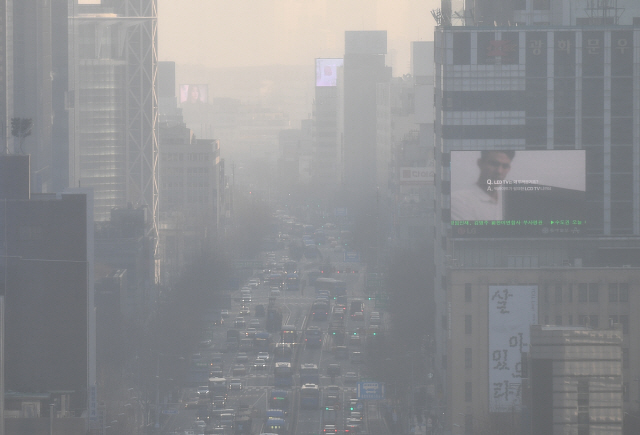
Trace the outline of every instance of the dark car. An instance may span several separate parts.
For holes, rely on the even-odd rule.
[[[329,365],[327,369],[327,375],[332,376],[339,376],[341,373],[341,368],[340,364],[332,364],[334,363],[330,364]]]

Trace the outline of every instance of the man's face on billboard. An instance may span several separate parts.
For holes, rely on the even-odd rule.
[[[511,158],[502,152],[496,151],[491,151],[485,154],[484,158],[481,157],[477,162],[480,169],[480,174],[479,178],[483,183],[487,180],[504,180],[510,169]]]

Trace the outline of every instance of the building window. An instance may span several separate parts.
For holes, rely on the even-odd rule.
[[[595,329],[597,329],[599,325],[598,319],[598,315],[590,315],[589,318],[589,324],[590,328]]]
[[[472,382],[465,382],[465,402],[471,402],[472,400]]]
[[[629,387],[630,385],[629,381],[624,381],[623,384],[623,401],[625,402],[629,402],[630,395],[629,394]]]
[[[442,355],[441,362],[441,368],[442,370],[446,370],[447,368],[447,357],[446,355]]]
[[[629,367],[629,349],[627,348],[623,348],[622,351],[622,363],[623,369],[628,369]]]
[[[468,284],[465,284],[465,302],[472,302],[471,284],[470,283],[466,283]]]
[[[618,294],[619,302],[622,303],[628,303],[629,301],[629,288],[628,283],[620,283],[618,287]]]
[[[472,334],[472,316],[470,315],[465,315],[465,334]]]
[[[567,321],[569,326],[572,326],[573,324],[573,317],[572,315],[568,315]]]
[[[443,330],[447,330],[447,317],[446,315],[442,315],[441,320],[441,326]]]
[[[614,325],[619,323],[619,319],[617,315],[610,315],[609,318],[609,327],[615,326]]]
[[[589,317],[585,315],[578,315],[578,326],[584,326],[584,327],[588,326],[589,322]]]
[[[629,332],[629,320],[628,315],[620,315],[619,318],[619,322],[622,326],[623,335],[624,334],[628,334]]]
[[[473,418],[472,414],[465,414],[465,435],[473,435],[474,431],[473,430]]]
[[[568,303],[572,303],[573,299],[573,294],[572,289],[573,291],[573,286],[570,284],[569,283],[567,290],[567,301]]]
[[[544,323],[545,325],[549,325],[549,317],[550,316],[546,315],[544,317]]]
[[[593,283],[589,284],[589,302],[593,303],[597,303],[598,301],[599,285],[596,283]]]
[[[562,286],[558,285],[556,285],[555,290],[555,303],[562,303]]]
[[[544,303],[548,303],[549,301],[549,286],[545,284],[543,288],[543,299]]]
[[[577,401],[578,409],[577,422],[579,426],[585,426],[588,428],[590,422],[589,409],[589,383],[588,379],[578,380],[577,391]]]
[[[465,369],[471,369],[472,367],[472,348],[465,348]]]
[[[610,283],[608,292],[609,296],[609,303],[614,303],[618,302],[618,287],[616,283]]]
[[[578,294],[579,292],[578,298],[578,302],[587,302],[588,300],[588,288],[587,284],[582,283],[578,285]]]
[[[557,326],[561,326],[562,324],[562,317],[561,315],[557,315],[556,318],[555,323]]]

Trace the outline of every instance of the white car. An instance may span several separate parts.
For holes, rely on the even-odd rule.
[[[281,293],[280,289],[276,288],[272,288],[270,291],[270,297],[277,297],[281,295]]]
[[[260,351],[262,352],[258,352],[256,358],[259,359],[263,359],[268,362],[270,360],[270,356],[269,353],[265,351]]]
[[[260,285],[260,280],[256,278],[257,279],[250,279],[248,283],[250,288],[258,288]]]
[[[347,383],[356,383],[358,379],[358,375],[354,372],[347,372],[344,376],[344,382]]]

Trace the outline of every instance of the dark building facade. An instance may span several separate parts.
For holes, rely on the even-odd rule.
[[[5,301],[5,390],[24,393],[39,393],[64,390],[70,393],[70,409],[77,417],[87,410],[89,386],[96,373],[91,368],[95,361],[95,351],[90,331],[92,306],[91,277],[91,244],[88,230],[89,202],[86,193],[41,194],[30,195],[23,190],[21,195],[10,195],[10,189],[0,189],[3,194],[0,210],[0,250],[3,258],[0,267],[0,284]],[[12,172],[13,186],[28,183],[28,156],[2,156],[1,167],[5,173]]]

